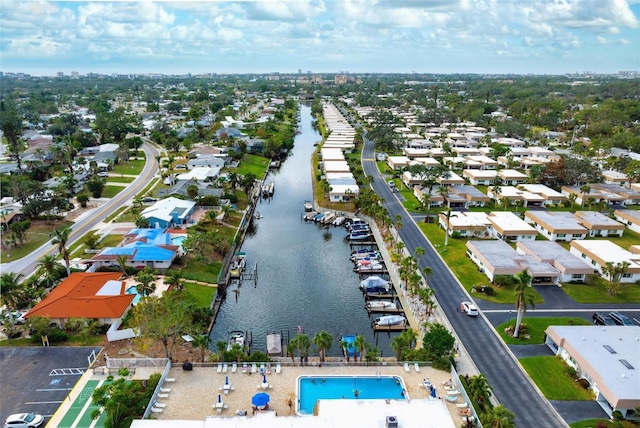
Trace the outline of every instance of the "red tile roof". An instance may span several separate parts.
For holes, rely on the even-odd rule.
[[[119,281],[122,274],[118,272],[106,272],[104,273],[73,273],[49,293],[49,295],[28,312],[25,317],[42,316],[55,319],[78,318],[118,318],[122,316],[133,301],[135,294],[126,294],[125,283],[122,281],[118,295],[96,295],[108,281]]]

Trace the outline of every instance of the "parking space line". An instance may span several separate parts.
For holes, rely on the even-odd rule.
[[[44,392],[61,391],[70,391],[74,388],[42,388],[40,389],[36,389],[37,392]]]
[[[33,402],[25,402],[25,404],[33,405],[34,404],[60,404],[64,402],[65,401],[37,401]]]

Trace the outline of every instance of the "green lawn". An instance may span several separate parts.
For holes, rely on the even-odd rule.
[[[564,283],[562,287],[566,294],[579,303],[636,303],[640,302],[640,287],[634,284],[624,284],[616,296],[611,296],[607,294],[605,285],[606,281],[598,276],[594,276],[589,280],[589,284],[574,284]]]
[[[230,168],[229,170],[238,174],[245,175],[243,174],[252,173],[260,180],[262,179],[268,166],[270,160],[267,158],[251,154],[247,154],[239,164],[238,168]]]
[[[37,221],[32,221],[31,226],[26,233],[26,239],[25,243],[18,246],[5,249],[1,251],[0,259],[2,263],[14,261],[26,256],[38,248],[50,239],[49,234],[55,229],[71,226],[73,222],[57,220],[47,221],[39,220]]]
[[[540,344],[544,343],[545,329],[551,325],[590,325],[591,323],[582,318],[571,317],[549,318],[528,318],[525,313],[523,320],[523,324],[525,324],[527,329],[527,333],[530,337],[529,339],[515,338],[505,333],[505,329],[509,326],[515,326],[516,315],[515,311],[509,316],[510,320],[496,327],[497,331],[505,343],[514,345],[529,344]]]
[[[129,183],[133,182],[136,178],[137,177],[119,176],[110,176],[107,178],[107,182],[127,183]]]
[[[128,209],[123,213],[114,221],[115,223],[126,222],[135,222],[136,218],[137,218],[132,211],[131,207]]]
[[[86,245],[83,243],[87,235],[85,235],[75,243],[69,248],[70,254],[72,259],[77,257],[84,258],[89,258],[93,255],[85,253]],[[115,247],[121,242],[125,235],[117,234],[110,234],[105,236],[102,240],[97,243],[96,249],[101,249],[107,247]]]
[[[118,208],[114,211],[114,212],[105,218],[104,222],[107,223],[111,222],[113,219],[117,217],[120,213],[126,209],[127,209],[127,206],[122,206]]]
[[[182,270],[184,278],[194,280],[212,283],[217,283],[219,274],[222,267],[222,263],[217,261],[210,263],[204,260],[198,260],[190,257],[186,265]]]
[[[217,287],[211,287],[197,284],[185,283],[185,287],[188,293],[192,295],[196,301],[197,307],[209,308],[216,293]]]
[[[569,425],[572,428],[595,428],[600,423],[604,423],[607,428],[629,428],[638,427],[638,425],[631,421],[626,421],[614,422],[607,419],[589,419],[576,422]]]
[[[102,193],[102,197],[107,198],[112,198],[118,194],[120,192],[126,189],[126,188],[127,187],[106,185]]]
[[[560,359],[554,356],[538,356],[524,358],[519,360],[526,371],[547,399],[556,400],[593,400],[594,397],[590,391],[583,388],[566,373],[568,366]]]
[[[132,159],[126,162],[121,162],[114,166],[112,173],[117,174],[135,175],[139,175],[142,171],[144,167],[146,161],[144,159],[140,159],[136,160]]]

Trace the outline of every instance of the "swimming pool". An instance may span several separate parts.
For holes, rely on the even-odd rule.
[[[298,376],[298,383],[299,413],[311,415],[317,400],[332,399],[409,399],[402,377],[396,376],[319,376]]]
[[[142,296],[138,293],[138,290],[136,286],[135,285],[127,288],[126,291],[127,294],[135,294],[134,300],[132,302],[133,305],[136,305],[138,303]]]
[[[174,245],[182,246],[183,241],[187,238],[186,237],[185,235],[178,235],[171,238],[171,243]]]

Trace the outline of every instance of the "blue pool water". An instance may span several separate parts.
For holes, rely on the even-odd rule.
[[[171,243],[174,245],[182,246],[183,241],[186,239],[186,236],[176,236],[171,238]]]
[[[407,399],[408,397],[402,378],[394,376],[299,376],[298,381],[299,413],[312,415],[317,400],[326,399]]]
[[[130,286],[130,287],[126,289],[126,293],[129,294],[134,294],[136,295],[132,303],[135,305],[138,303],[142,296],[138,293],[138,290],[136,286],[134,285],[135,286]]]

